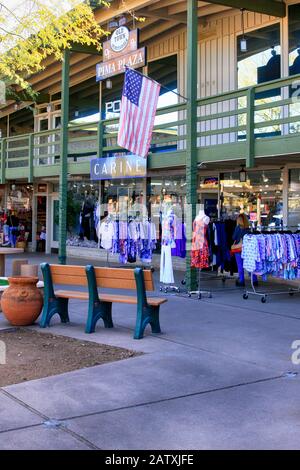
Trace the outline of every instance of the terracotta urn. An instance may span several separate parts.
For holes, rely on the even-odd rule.
[[[18,277],[8,277],[9,287],[4,292],[1,299],[1,305],[3,314],[10,323],[15,326],[24,326],[33,324],[40,314],[43,306],[43,298],[41,292],[36,286],[38,279],[37,277]]]

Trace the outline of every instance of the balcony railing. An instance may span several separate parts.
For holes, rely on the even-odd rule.
[[[240,159],[246,159],[249,165],[253,164],[254,158],[286,154],[300,154],[300,75],[291,77],[198,100],[197,117],[198,160],[207,162]],[[0,140],[1,161],[1,182],[6,179],[25,178],[32,180],[33,176],[59,175],[60,151],[60,129],[45,131],[5,138]],[[89,173],[89,161],[99,155],[123,154],[124,150],[117,146],[118,119],[109,119],[98,122],[69,126],[68,164],[70,173]],[[186,104],[178,104],[159,109],[156,118],[149,161],[152,167],[176,166],[185,164],[186,136]]]

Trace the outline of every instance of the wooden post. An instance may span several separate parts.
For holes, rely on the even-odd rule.
[[[1,148],[1,184],[5,184],[6,168],[6,157],[7,153],[6,151],[7,143],[5,138],[2,139]]]
[[[29,139],[29,152],[28,173],[28,182],[31,183],[33,182],[33,169],[34,151],[34,135],[32,134],[30,134]]]
[[[247,141],[246,160],[246,164],[247,168],[253,168],[255,164],[255,107],[254,109],[255,103],[255,87],[250,87],[247,92]]]
[[[186,184],[188,211],[188,219],[186,225],[188,247],[186,261],[186,285],[188,290],[195,290],[196,286],[196,271],[191,268],[191,259],[189,246],[192,236],[192,224],[196,215],[197,193],[197,66],[198,44],[198,31],[197,0],[188,0],[187,5],[187,96],[188,100],[187,105],[187,132],[186,139],[187,143],[186,164]]]
[[[67,182],[68,161],[68,135],[69,113],[69,81],[70,59],[70,52],[67,48],[64,52],[62,67],[62,97],[61,112],[62,116],[61,121],[61,140],[60,163],[59,195],[59,264],[66,264],[66,250],[67,228],[67,187],[68,181]]]

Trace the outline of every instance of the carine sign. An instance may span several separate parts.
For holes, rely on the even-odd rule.
[[[127,156],[120,157],[116,157],[100,158],[91,160],[90,175],[91,180],[107,180],[112,179],[135,178],[145,177],[147,172],[147,159],[132,155]]]

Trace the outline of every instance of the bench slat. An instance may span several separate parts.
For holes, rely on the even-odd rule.
[[[137,304],[137,298],[132,296],[121,295],[107,294],[99,294],[100,301],[106,302],[132,304]],[[88,293],[75,291],[69,291],[59,290],[55,292],[56,297],[65,298],[84,300],[88,300]],[[149,305],[156,306],[160,305],[168,301],[167,299],[161,298],[148,298],[147,301]]]
[[[55,296],[58,297],[63,298],[67,298],[83,300],[87,300],[89,299],[89,295],[87,292],[73,291],[61,290],[57,290],[59,291],[55,291]]]
[[[95,268],[95,272],[97,287],[104,288],[136,290],[136,284],[134,276],[134,269],[110,268],[103,268]],[[54,284],[66,285],[87,286],[87,280],[85,270],[85,268],[81,266],[74,266],[70,265],[66,266],[60,265],[50,265],[52,280]],[[151,270],[143,270],[146,291],[154,291],[154,286],[152,274]]]
[[[51,272],[53,284],[70,285],[83,286],[87,286],[87,280],[86,275],[82,276],[75,276],[67,274],[52,274]]]
[[[96,278],[107,277],[111,278],[120,279],[135,279],[133,269],[118,268],[98,267],[94,267]],[[85,266],[67,265],[50,265],[52,275],[66,275],[81,276],[85,276]],[[152,280],[152,274],[151,270],[143,270],[145,282]]]

